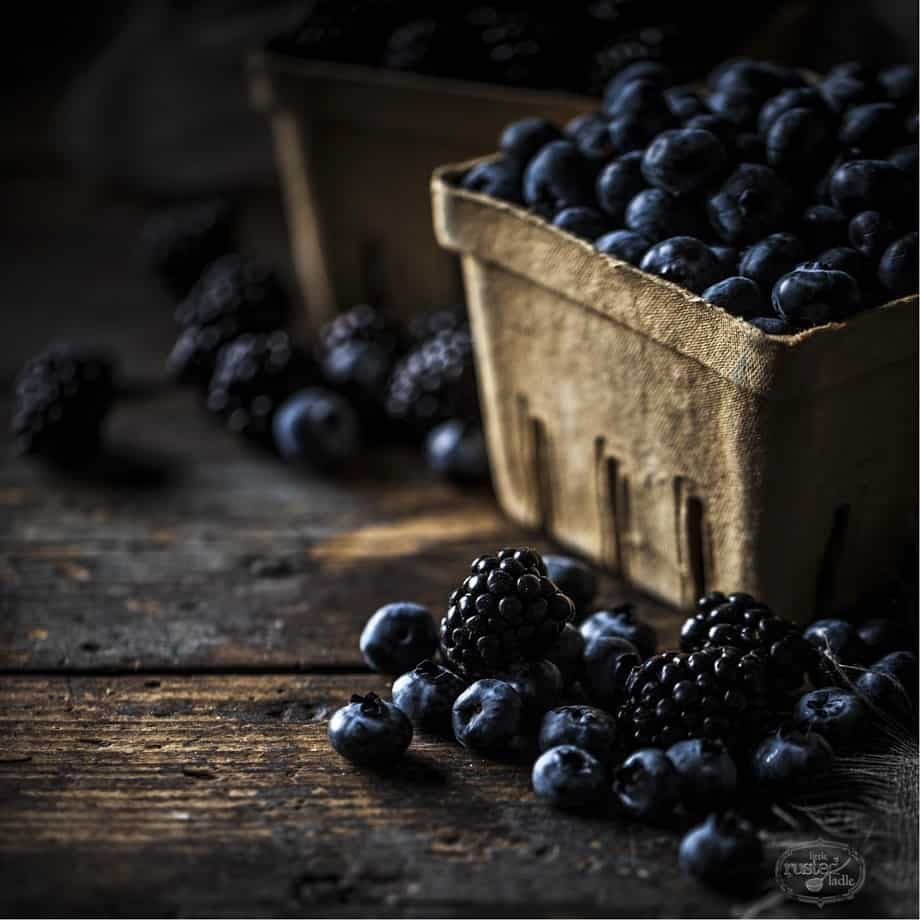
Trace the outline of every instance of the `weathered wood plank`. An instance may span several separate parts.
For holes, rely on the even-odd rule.
[[[312,915],[661,916],[729,916],[741,905],[684,879],[676,868],[677,831],[638,825],[605,812],[581,817],[554,812],[535,800],[529,788],[527,764],[486,761],[446,741],[418,737],[406,762],[387,774],[361,770],[340,759],[327,745],[325,719],[354,690],[387,689],[378,676],[198,676],[192,677],[0,677],[0,914],[212,916]],[[842,915],[876,915],[865,895]],[[801,916],[795,908],[776,902],[765,911],[767,916]]]

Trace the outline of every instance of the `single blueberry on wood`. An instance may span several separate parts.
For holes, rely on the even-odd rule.
[[[579,631],[571,623],[566,623],[563,627],[555,644],[546,654],[546,658],[558,668],[565,686],[569,686],[581,678],[583,669],[583,657],[585,642]]]
[[[456,740],[465,747],[485,752],[498,752],[508,748],[520,731],[523,712],[523,703],[518,693],[506,682],[490,678],[486,678],[475,682],[458,697],[454,704],[452,712],[452,724]]]
[[[476,421],[461,419],[450,419],[433,428],[426,437],[425,446],[425,455],[429,467],[436,472],[452,480],[465,483],[485,481],[489,478],[490,470],[487,450],[481,425]]]
[[[752,824],[732,811],[710,815],[704,822],[687,833],[681,841],[679,849],[679,864],[685,873],[705,884],[721,890],[732,891],[748,890],[757,878],[763,863],[763,847]]]
[[[680,778],[681,790],[681,801],[687,811],[692,814],[706,813],[726,807],[734,798],[738,784],[738,772],[734,761],[722,743],[705,739],[695,738],[678,742],[666,750],[667,757],[674,765]]]
[[[358,415],[350,403],[339,394],[317,387],[297,392],[283,403],[272,418],[272,430],[275,445],[280,455],[289,462],[306,464],[320,470],[332,470],[342,466],[354,458],[358,452],[361,440]]]
[[[570,745],[560,745],[545,751],[536,761],[532,770],[532,783],[534,791],[539,797],[555,807],[577,810],[593,805],[603,800],[607,793],[607,780],[605,767],[586,750]]]
[[[430,658],[437,648],[439,634],[428,609],[418,604],[407,602],[394,602],[381,607],[367,622],[360,636],[360,649],[369,666],[380,672],[397,675],[407,671],[423,660]]]
[[[670,819],[680,803],[680,777],[674,765],[662,749],[644,748],[631,753],[616,770],[614,774],[613,790],[621,807],[631,816],[644,821],[658,822]]]
[[[393,684],[392,695],[394,705],[409,717],[413,724],[421,730],[438,733],[449,733],[451,729],[453,704],[466,687],[466,682],[449,670],[426,659],[417,665],[414,669],[400,676]]]
[[[550,710],[543,718],[538,738],[538,745],[540,752],[562,744],[571,745],[585,750],[604,764],[610,763],[615,751],[617,735],[615,718],[603,710],[585,705],[571,705]]]
[[[413,734],[411,720],[395,706],[381,699],[373,692],[365,696],[353,695],[349,704],[335,712],[329,722],[328,734],[332,747],[342,756],[357,763],[367,765],[383,765],[391,762],[403,754],[410,744]]]
[[[764,739],[754,752],[751,762],[751,774],[758,786],[772,799],[782,799],[816,786],[824,781],[834,759],[833,750],[821,733],[805,732],[791,724],[784,724],[773,734]]]

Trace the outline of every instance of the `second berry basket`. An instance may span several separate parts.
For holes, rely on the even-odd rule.
[[[461,255],[494,482],[501,506],[514,520],[537,528],[675,605],[688,606],[710,588],[743,586],[791,619],[803,620],[855,599],[890,567],[910,535],[917,494],[917,296],[904,298],[851,319],[786,337],[769,336],[667,281],[643,273],[517,207],[457,187],[470,163],[439,168],[432,181],[435,228],[440,245]]]

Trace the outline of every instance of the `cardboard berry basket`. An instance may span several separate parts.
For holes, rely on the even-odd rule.
[[[618,571],[641,588],[685,607],[708,589],[743,590],[763,599],[782,615],[801,620],[854,600],[893,565],[909,535],[917,498],[917,297],[909,297],[860,314],[844,324],[832,324],[787,337],[769,336],[685,290],[601,253],[522,209],[457,187],[470,163],[437,169],[432,184],[435,229],[441,246],[461,255],[494,481],[501,507],[515,520],[545,530],[558,541]]]
[[[432,170],[441,163],[469,158],[494,147],[503,127],[517,118],[540,115],[562,123],[595,106],[595,99],[417,76],[358,66],[302,60],[262,50],[249,57],[250,96],[255,107],[269,114],[286,205],[294,262],[311,323],[319,323],[340,310],[361,302],[382,303],[405,315],[453,304],[463,294],[457,259],[438,247],[431,229],[429,182]]]

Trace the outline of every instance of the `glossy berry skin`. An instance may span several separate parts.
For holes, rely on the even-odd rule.
[[[849,224],[848,232],[849,240],[852,246],[868,259],[875,261],[879,260],[885,249],[896,239],[897,233],[894,223],[883,215],[876,211],[864,211],[853,217]]]
[[[712,113],[703,113],[695,116],[686,121],[685,128],[696,130],[706,130],[720,139],[727,150],[731,149],[735,144],[738,133],[738,128],[728,120]]]
[[[914,67],[903,65],[893,65],[880,71],[876,76],[877,81],[884,89],[888,98],[895,102],[909,104],[915,100],[917,92],[917,82],[918,78],[917,71]]]
[[[583,656],[586,676],[592,698],[607,709],[614,709],[622,700],[625,687],[632,670],[640,663],[641,658],[635,647],[625,639],[607,635],[587,640]]]
[[[693,235],[703,228],[703,220],[692,202],[676,198],[660,189],[651,188],[643,190],[632,199],[626,209],[625,219],[626,227],[654,243],[667,239],[684,235]]]
[[[814,261],[802,263],[798,268],[805,269],[820,269],[844,272],[858,282],[866,280],[868,262],[857,250],[847,246],[837,246],[820,253]]]
[[[673,745],[666,751],[667,756],[674,765],[680,777],[681,801],[687,811],[692,814],[702,814],[723,808],[734,799],[738,782],[738,772],[734,761],[722,743],[697,738],[684,740]]]
[[[605,214],[592,207],[579,206],[566,208],[557,213],[553,219],[552,224],[559,229],[591,242],[601,236],[609,230],[609,220]]]
[[[812,87],[799,87],[786,90],[767,100],[763,105],[758,116],[757,125],[758,132],[762,135],[766,136],[775,120],[786,112],[795,109],[811,109],[818,115],[823,115],[828,111],[826,102],[820,93]]]
[[[670,122],[671,117],[658,80],[640,76],[616,87],[609,84],[605,92],[604,111],[613,118],[634,116],[657,124]]]
[[[516,160],[505,158],[477,164],[462,178],[461,188],[517,204],[523,203],[522,182],[523,176],[521,164]]]
[[[837,114],[841,114],[851,107],[867,101],[872,93],[868,83],[865,79],[844,74],[834,75],[828,74],[825,80],[818,84],[819,91],[830,109]]]
[[[715,180],[725,168],[728,158],[725,148],[718,137],[708,131],[689,128],[661,132],[645,151],[642,161],[642,173],[648,183],[674,195],[690,194],[703,188]]]
[[[534,791],[541,799],[558,808],[577,810],[596,804],[605,798],[607,791],[606,771],[603,765],[589,753],[581,748],[570,745],[560,745],[549,749],[540,755],[532,768],[532,783]]]
[[[317,387],[299,391],[282,403],[272,419],[272,429],[275,446],[282,458],[290,462],[304,464],[320,470],[332,470],[342,467],[356,456],[360,447],[360,425],[357,414],[349,402],[334,392]]]
[[[618,147],[610,132],[608,119],[599,113],[590,113],[575,117],[566,127],[566,135],[575,145],[580,154],[588,161],[600,164],[607,161],[618,152]]]
[[[437,630],[428,608],[410,602],[394,602],[386,605],[377,610],[369,620],[362,631],[359,644],[363,656],[370,667],[379,672],[397,675],[409,670],[422,661],[431,657],[437,648]]]
[[[714,113],[740,128],[753,128],[762,100],[759,94],[740,88],[730,88],[721,90],[716,90],[710,94],[707,101],[710,108]]]
[[[523,701],[513,687],[503,681],[487,678],[472,683],[455,701],[452,712],[452,722],[455,739],[464,747],[484,752],[499,752],[508,748],[520,731],[523,717]]]
[[[791,199],[790,190],[771,168],[759,164],[741,163],[708,201],[707,209],[711,226],[723,242],[733,245],[752,243],[779,229],[787,216]]]
[[[840,271],[817,269],[795,269],[778,280],[772,291],[772,302],[775,313],[782,319],[791,324],[803,328],[823,325],[830,322],[841,322],[860,309],[861,299],[859,288],[852,276]]]
[[[547,710],[557,705],[563,688],[563,681],[561,673],[557,666],[546,658],[515,663],[508,671],[498,675],[498,679],[504,681],[517,691],[523,703],[525,718],[532,722],[539,721]]]
[[[916,639],[901,621],[888,617],[880,617],[867,620],[858,626],[857,633],[865,648],[866,659],[875,661],[894,652],[910,650],[912,646],[916,646]]]
[[[912,232],[895,241],[884,252],[879,262],[878,275],[879,281],[891,298],[903,297],[917,292],[918,264],[918,232]]]
[[[450,419],[436,426],[426,435],[425,448],[425,457],[430,468],[441,475],[460,483],[470,483],[488,480],[490,473],[489,461],[483,432],[480,424],[474,421],[459,419]]]
[[[581,678],[583,669],[583,657],[585,642],[580,632],[570,623],[566,623],[563,628],[555,645],[546,654],[546,658],[558,667],[564,686],[569,686]]]
[[[599,173],[595,185],[595,190],[598,204],[611,218],[615,224],[623,221],[628,204],[646,185],[642,172],[643,153],[635,151],[621,156],[606,165]]]
[[[547,575],[560,591],[567,596],[574,604],[576,616],[583,615],[593,601],[597,591],[597,576],[592,566],[576,558],[562,555],[551,554],[543,556],[547,571]]]
[[[816,620],[804,630],[803,636],[816,650],[818,654],[817,664],[811,675],[812,682],[817,686],[840,682],[840,675],[837,669],[838,664],[846,666],[861,666],[869,660],[868,651],[862,641],[855,626],[844,620],[829,618]]]
[[[644,660],[655,653],[658,639],[656,631],[652,625],[638,618],[632,605],[626,604],[615,608],[597,611],[583,621],[580,627],[580,631],[586,642],[604,636],[614,637],[624,639],[633,645]]]
[[[608,130],[614,149],[618,155],[625,155],[642,150],[656,133],[656,124],[645,121],[639,116],[628,115],[621,117],[613,117],[608,126]]]
[[[584,160],[570,141],[562,140],[548,143],[530,160],[524,172],[523,189],[525,203],[542,216],[550,218],[564,208],[576,206],[590,206],[593,198],[589,173]]]
[[[660,822],[669,819],[674,813],[680,803],[680,777],[674,765],[663,750],[656,748],[644,748],[631,753],[616,770],[614,774],[613,790],[620,805],[629,815],[643,821]]]
[[[676,236],[654,245],[646,254],[639,266],[642,270],[659,276],[691,291],[700,294],[718,280],[720,270],[719,263],[707,245],[694,237],[686,236]]]
[[[356,763],[370,766],[390,763],[402,755],[408,747],[413,736],[412,725],[408,717],[394,705],[383,700],[372,692],[365,696],[353,695],[350,703],[335,712],[329,722],[328,735],[333,749],[342,756]]]
[[[711,245],[710,247],[718,262],[725,277],[731,277],[736,275],[739,261],[739,255],[738,251],[735,247],[722,245]]]
[[[556,125],[542,118],[525,118],[507,125],[501,134],[499,141],[499,149],[505,156],[518,162],[522,167],[549,143],[563,138],[562,132]]]
[[[393,684],[392,697],[394,705],[409,717],[415,727],[424,731],[441,734],[449,734],[452,728],[452,710],[453,704],[466,687],[466,683],[455,674],[429,660],[420,663],[412,670],[400,676]]]
[[[814,732],[804,732],[790,724],[784,724],[773,734],[764,739],[754,751],[751,761],[751,776],[770,799],[782,799],[820,784],[833,763],[834,756],[832,748],[821,734]]]
[[[911,180],[897,166],[885,160],[852,160],[839,165],[830,176],[829,193],[835,207],[850,216],[869,210],[874,210],[890,216],[901,214],[907,206],[911,192]]]
[[[892,102],[874,102],[852,107],[844,114],[838,136],[839,143],[844,147],[857,149],[866,154],[884,154],[894,146],[902,136],[903,130],[901,116],[897,107]]]
[[[639,60],[622,68],[611,77],[604,89],[604,102],[613,102],[626,84],[638,79],[642,79],[649,83],[656,85],[662,90],[671,85],[673,78],[671,72],[667,66],[656,60]]]
[[[812,110],[805,108],[794,108],[783,113],[773,121],[765,137],[767,163],[775,169],[789,173],[796,171],[814,172],[817,165],[821,163],[825,153],[833,141],[826,121]]]
[[[895,719],[905,724],[910,724],[916,705],[917,664],[915,656],[908,652],[898,652],[886,657],[890,659],[903,658],[912,659],[912,682],[905,680],[883,668],[874,666],[869,670],[859,675],[854,688],[859,697],[876,711],[874,715],[884,720]],[[904,667],[897,667],[898,672],[908,670]]]
[[[796,722],[803,730],[821,734],[837,753],[855,748],[871,736],[872,725],[869,710],[861,698],[852,692],[836,688],[822,688],[808,693],[801,697],[795,707],[793,715]]]
[[[765,334],[774,335],[787,335],[794,334],[797,330],[786,321],[777,317],[766,316],[768,317],[754,317],[749,320],[750,324]]]
[[[848,217],[837,209],[827,205],[817,204],[807,207],[803,214],[801,222],[801,237],[810,251],[815,252],[821,252],[836,246],[845,244],[848,236]]]
[[[651,243],[645,238],[636,232],[628,230],[617,230],[606,234],[595,240],[595,248],[602,253],[629,263],[638,267],[647,251],[651,248]]]
[[[712,814],[703,823],[689,831],[681,841],[679,849],[679,863],[682,870],[688,875],[713,888],[731,892],[746,890],[756,879],[763,864],[763,848],[754,828],[748,821],[729,811],[721,814]]]
[[[722,308],[733,315],[746,319],[764,315],[769,309],[759,285],[748,277],[731,276],[709,287],[702,294],[703,300]]]
[[[669,110],[678,119],[685,121],[697,115],[706,113],[708,109],[703,99],[693,87],[681,85],[665,89],[663,95]]]
[[[544,715],[538,738],[538,747],[541,752],[560,745],[572,745],[588,752],[603,764],[608,764],[614,755],[617,735],[615,719],[605,711],[594,707],[582,705],[574,705],[552,709]]]
[[[739,264],[739,274],[756,282],[761,291],[772,291],[773,286],[780,277],[791,271],[805,259],[806,255],[805,247],[798,237],[790,233],[781,232],[772,234],[754,244],[746,251]]]

